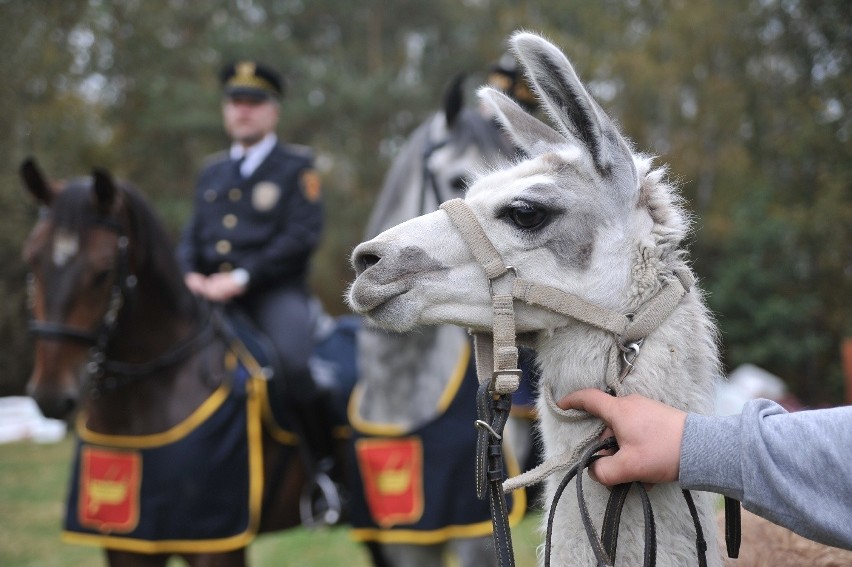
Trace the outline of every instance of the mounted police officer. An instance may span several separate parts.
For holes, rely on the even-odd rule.
[[[324,217],[318,176],[314,169],[312,151],[305,147],[280,143],[276,135],[283,89],[282,79],[273,69],[252,61],[243,61],[225,67],[220,75],[224,96],[222,108],[225,129],[232,142],[229,150],[208,157],[197,179],[193,216],[185,229],[177,252],[190,291],[213,302],[226,304],[226,311],[248,317],[267,337],[277,357],[273,380],[293,408],[309,466],[315,476],[326,476],[332,464],[332,439],[326,399],[312,378],[309,361],[313,345],[312,304],[307,282],[310,259],[320,240]]]

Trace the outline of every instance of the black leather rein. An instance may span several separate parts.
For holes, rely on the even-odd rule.
[[[645,539],[643,558],[643,567],[650,567],[656,564],[656,528],[651,503],[644,485],[639,482],[623,483],[611,488],[599,537],[590,517],[582,486],[583,471],[604,455],[597,454],[604,450],[619,450],[615,437],[610,437],[589,447],[576,465],[570,469],[557,487],[549,512],[546,529],[544,559],[544,567],[550,567],[554,518],[557,505],[568,484],[576,477],[576,489],[579,508],[583,525],[594,553],[597,567],[613,567],[616,558],[617,544],[621,514],[629,491],[634,486],[638,489],[643,511]],[[739,502],[726,497],[725,501],[726,521],[726,539],[728,555],[733,558],[737,557],[740,543],[739,524]],[[699,567],[707,567],[706,551],[708,547],[691,491],[682,490],[694,526],[696,537],[696,553]]]

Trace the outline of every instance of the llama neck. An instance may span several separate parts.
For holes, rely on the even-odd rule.
[[[712,413],[714,387],[718,366],[713,326],[697,290],[692,290],[661,325],[645,339],[634,370],[626,377],[622,385],[623,393],[638,393],[690,412]],[[582,388],[603,388],[607,357],[614,340],[611,334],[580,323],[573,322],[538,340],[538,360],[542,370],[542,388],[550,388],[555,399]],[[657,486],[650,494],[657,524],[658,565],[689,564],[696,558],[694,532],[685,528],[691,521],[679,487],[675,483]],[[592,563],[593,557],[579,515],[575,499],[563,497],[557,509],[555,522],[564,536],[553,542],[552,563],[556,565],[582,565]],[[583,440],[595,435],[599,422],[596,418],[571,421],[562,419],[544,405],[539,399],[540,428],[547,458],[572,450]],[[641,564],[643,544],[640,530],[622,530],[618,548],[622,564]],[[708,495],[694,494],[706,539],[711,542],[716,541],[713,504]],[[592,518],[601,518],[609,495],[606,488],[591,481],[584,485]],[[622,517],[622,526],[642,526],[642,513],[637,498],[629,498]],[[549,507],[561,479],[556,475],[548,478],[544,499]],[[718,551],[712,544],[707,554],[708,565],[721,565]]]

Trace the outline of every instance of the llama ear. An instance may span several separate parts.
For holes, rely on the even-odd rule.
[[[99,209],[102,214],[108,213],[114,204],[117,191],[112,177],[108,171],[96,167],[93,171],[93,185],[95,194],[97,198],[97,204]]]
[[[465,78],[465,73],[460,73],[453,78],[444,95],[444,111],[448,129],[451,128],[455,122],[464,105],[464,99],[463,86]]]
[[[520,31],[510,39],[512,48],[525,70],[527,76],[547,112],[556,125],[568,136],[575,138],[590,153],[597,171],[606,178],[627,163],[632,170],[632,156],[628,145],[607,116],[585,89],[571,64],[559,49],[538,35]],[[635,170],[632,176],[635,179]]]
[[[478,95],[483,104],[489,107],[496,119],[512,139],[513,143],[530,156],[539,155],[565,145],[568,141],[565,137],[527,112],[513,100],[499,91],[489,87],[483,87],[478,90]]]
[[[50,206],[54,198],[55,194],[50,185],[41,171],[34,158],[28,157],[21,165],[19,171],[24,183],[28,190],[35,198],[39,202],[46,206]]]

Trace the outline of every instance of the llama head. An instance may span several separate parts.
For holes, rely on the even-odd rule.
[[[637,241],[649,238],[655,221],[643,203],[642,182],[630,146],[607,116],[585,89],[567,58],[553,45],[532,33],[516,33],[510,42],[553,125],[548,125],[523,110],[513,100],[492,89],[482,88],[478,94],[525,156],[501,169],[481,172],[468,191],[465,201],[507,266],[511,265],[520,277],[567,291],[606,308],[620,309],[628,306]],[[490,328],[492,317],[489,279],[443,210],[407,221],[358,246],[352,257],[358,277],[349,291],[349,306],[383,326],[400,331],[424,324],[451,323],[481,330]],[[527,305],[517,305],[516,324],[519,332],[548,330],[565,324],[564,317]]]

